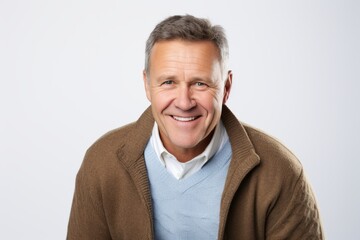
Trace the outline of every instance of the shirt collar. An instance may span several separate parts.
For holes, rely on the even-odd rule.
[[[152,135],[150,141],[153,147],[158,158],[164,167],[165,167],[178,179],[182,178],[189,174],[191,174],[201,169],[204,164],[222,148],[228,139],[228,135],[227,134],[224,126],[221,120],[220,120],[215,129],[214,134],[210,142],[204,151],[200,154],[189,161],[185,163],[178,162],[174,156],[166,150],[161,140],[157,123],[155,122],[152,132]]]

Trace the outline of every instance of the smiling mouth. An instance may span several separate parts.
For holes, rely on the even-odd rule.
[[[177,121],[183,122],[187,122],[192,121],[198,118],[199,117],[186,117],[172,116],[173,119]]]

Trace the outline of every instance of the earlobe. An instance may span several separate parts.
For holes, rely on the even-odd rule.
[[[227,101],[229,97],[232,85],[232,77],[233,75],[231,70],[228,71],[227,79],[225,80],[224,93],[223,99],[223,103],[224,105]]]
[[[150,81],[150,79],[149,79],[145,70],[143,70],[143,78],[144,86],[147,98],[151,103],[150,85],[149,87]]]

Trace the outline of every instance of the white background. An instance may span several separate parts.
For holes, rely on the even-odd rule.
[[[148,105],[143,89],[142,78],[145,42],[150,32],[157,23],[169,15],[187,13],[209,18],[226,29],[230,47],[230,65],[234,75],[234,84],[228,105],[241,120],[266,131],[286,144],[300,159],[316,193],[327,239],[360,239],[359,225],[360,219],[359,155],[360,151],[359,107],[360,67],[360,3],[355,0],[250,1],[234,0],[210,1],[176,1],[154,0],[150,1],[82,0],[51,1],[47,0],[0,0],[0,213],[0,239],[65,239],[76,173],[82,161],[83,154],[92,142],[109,130],[135,120]]]

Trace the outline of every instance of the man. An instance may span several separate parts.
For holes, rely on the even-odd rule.
[[[314,196],[306,179],[301,165],[294,155],[277,141],[258,130],[239,122],[225,105],[230,93],[232,82],[232,72],[227,70],[228,49],[227,40],[221,27],[212,25],[206,20],[187,15],[169,17],[157,25],[147,41],[145,68],[143,75],[146,93],[151,105],[136,122],[110,132],[94,143],[87,152],[77,176],[75,192],[68,229],[68,239],[250,239],[324,239]]]

